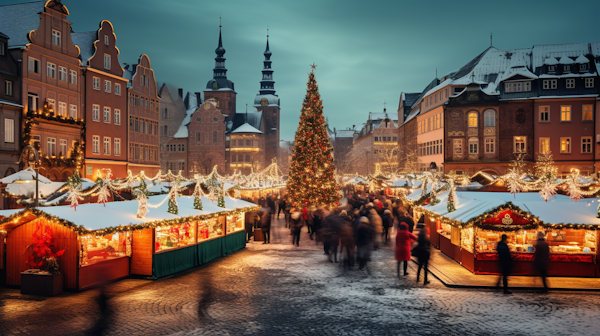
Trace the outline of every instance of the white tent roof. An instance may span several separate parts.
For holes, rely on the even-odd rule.
[[[35,170],[30,167],[16,173],[3,178],[1,183],[7,183],[5,184],[14,183],[17,181],[36,181],[36,175]],[[40,183],[51,183],[51,180],[39,174],[38,178]]]
[[[248,123],[245,123],[243,124],[231,132],[232,133],[255,133],[262,134],[262,132],[254,127]]]

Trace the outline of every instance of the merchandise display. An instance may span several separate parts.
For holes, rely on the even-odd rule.
[[[234,233],[240,231],[245,230],[244,221],[244,217],[246,217],[242,214],[233,214],[235,215],[231,215],[227,216],[227,234]]]
[[[131,255],[131,232],[120,232],[118,233],[110,234],[103,236],[86,235],[80,237],[81,246],[80,255],[80,266],[85,266],[97,263],[103,261]]]
[[[211,239],[223,236],[224,234],[224,230],[225,218],[223,217],[210,218],[212,219],[203,220],[198,222],[198,238],[199,242],[203,240]]]
[[[440,229],[438,229],[438,233],[446,238],[451,239],[452,230],[452,226],[449,224],[442,223]]]
[[[166,227],[157,227],[156,229],[155,248],[156,252],[162,251],[185,246],[196,244],[196,222],[187,223],[174,225]]]
[[[463,229],[461,233],[461,247],[467,251],[471,253],[473,253],[474,241],[474,229],[475,228],[471,227],[469,228]]]
[[[592,230],[554,229],[546,231],[546,239],[549,245],[551,254],[566,254],[595,253],[597,248],[597,232]],[[512,253],[534,253],[537,239],[537,230],[524,230],[505,232],[477,229],[476,249],[478,253],[496,253],[497,243],[500,241],[502,233],[508,235],[508,245]],[[462,230],[464,235],[466,230]]]

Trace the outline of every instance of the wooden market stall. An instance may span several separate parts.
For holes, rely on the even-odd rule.
[[[150,196],[147,203],[160,205],[149,210],[145,218],[137,218],[138,201],[111,202],[103,204],[86,204],[78,206],[75,210],[69,206],[46,207],[37,209],[0,210],[0,237],[6,236],[6,256],[0,256],[0,269],[4,270],[6,285],[17,286],[21,285],[21,273],[28,269],[28,255],[24,253],[41,232],[51,236],[53,251],[64,250],[64,254],[58,258],[65,289],[79,290],[134,274],[160,278],[196,266],[245,247],[244,216],[246,211],[256,211],[259,207],[244,201],[225,198],[225,205],[232,208],[218,207],[206,198],[202,198],[204,210],[196,210],[193,206],[194,199],[189,197],[178,197],[178,215],[167,212],[167,202],[162,202],[166,196]]]
[[[508,235],[508,244],[514,261],[512,273],[516,275],[537,275],[534,265],[534,252],[538,232],[543,232],[550,247],[550,262],[549,275],[591,277],[600,276],[598,265],[598,231],[600,220],[597,216],[598,199],[585,199],[575,202],[562,194],[547,202],[539,198],[539,193],[521,193],[514,195],[509,193],[473,191],[469,192],[456,192],[456,210],[449,212],[447,205],[448,191],[438,195],[440,202],[435,205],[422,205],[414,207],[417,216],[425,215],[425,222],[430,231],[432,244],[466,268],[477,274],[498,274],[498,255],[496,251],[497,244],[503,234]]]

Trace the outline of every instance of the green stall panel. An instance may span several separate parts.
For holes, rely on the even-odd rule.
[[[225,254],[229,254],[239,250],[246,246],[246,231],[242,231],[224,237],[223,240],[224,250]]]
[[[198,244],[197,255],[200,264],[203,264],[220,257],[224,256],[223,245],[222,241],[225,237],[221,237],[215,239]]]
[[[153,278],[156,279],[183,271],[199,265],[198,255],[196,251],[196,244],[188,247],[182,248],[176,250],[164,252],[158,254],[154,254],[153,259]]]

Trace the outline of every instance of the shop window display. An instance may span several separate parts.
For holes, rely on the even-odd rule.
[[[472,227],[465,229],[462,230],[461,239],[461,247],[467,251],[471,253],[473,253],[474,240],[474,229],[475,228]]]
[[[178,224],[170,226],[160,227],[156,227],[156,252],[177,248],[195,244],[196,242],[196,222],[188,223]]]
[[[102,236],[95,236],[91,235],[81,236],[80,240],[81,244],[80,257],[80,266],[85,266],[108,260],[127,256],[131,256],[131,232],[121,232]]]
[[[550,247],[551,254],[567,254],[596,253],[597,232],[588,230],[562,229],[558,230],[553,229],[545,231],[546,235],[546,240]],[[495,253],[497,245],[501,238],[502,234],[508,235],[508,245],[512,253],[534,253],[537,239],[537,230],[522,230],[511,232],[504,232],[485,230],[478,230],[477,235],[477,244],[476,248],[478,253]]]
[[[451,239],[452,231],[452,226],[449,224],[442,223],[441,226],[441,227],[438,231],[438,233],[446,238]]]
[[[219,237],[224,235],[224,230],[225,218],[223,217],[210,218],[212,219],[203,220],[198,222],[198,240],[200,241],[214,238]]]
[[[240,213],[236,214],[227,216],[227,232],[228,234],[244,230],[245,229],[244,224],[244,215],[243,213]]]

